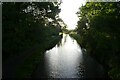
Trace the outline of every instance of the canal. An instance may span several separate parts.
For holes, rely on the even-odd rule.
[[[35,72],[34,73],[33,77],[36,78],[84,78],[82,79],[87,78],[103,78],[105,77],[105,73],[104,69],[99,63],[89,56],[87,54],[83,53],[82,52],[81,48],[77,42],[76,40],[69,36],[69,34],[63,34],[63,38],[61,40],[57,45],[56,43],[56,46],[51,49],[46,51],[44,54],[42,63],[39,64]]]

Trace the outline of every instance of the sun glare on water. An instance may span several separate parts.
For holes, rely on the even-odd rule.
[[[85,3],[85,0],[62,0],[63,4],[62,2],[61,4],[60,8],[61,6],[61,11],[59,15],[61,17],[59,18],[63,18],[62,19],[67,25],[67,29],[71,30],[69,29],[75,29],[77,24],[78,19],[79,20],[76,14],[76,13],[79,9],[80,6],[83,6],[81,5]]]

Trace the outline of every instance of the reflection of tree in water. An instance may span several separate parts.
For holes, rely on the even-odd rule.
[[[57,44],[58,47],[62,45],[61,44],[62,40],[60,40]]]
[[[72,41],[74,45],[74,41],[76,40],[72,40]]]
[[[60,40],[57,45],[58,47],[61,46],[61,41],[63,40]]]
[[[65,35],[63,39],[63,46],[66,42],[66,40],[68,35]]]
[[[59,41],[57,45],[58,47],[63,46],[66,42],[67,35],[64,35],[66,36],[62,36],[64,37]]]

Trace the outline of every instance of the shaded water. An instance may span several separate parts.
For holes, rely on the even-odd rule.
[[[63,37],[61,41],[54,47],[50,50],[47,50],[44,55],[43,59],[43,63],[39,65],[37,70],[36,71],[34,75],[36,75],[33,77],[38,78],[44,77],[51,78],[49,77],[56,78],[103,78],[105,74],[104,75],[104,71],[103,67],[90,57],[87,55],[82,53],[81,47],[79,45],[76,41],[76,40],[70,37],[69,35],[63,34]]]

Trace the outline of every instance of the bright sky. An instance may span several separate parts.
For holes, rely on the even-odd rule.
[[[78,19],[79,20],[76,14],[77,10],[78,11],[80,6],[84,3],[85,3],[85,0],[62,0],[63,3],[61,5],[61,11],[59,15],[62,19],[67,25],[68,28],[66,29],[75,29],[75,28],[77,24]]]

